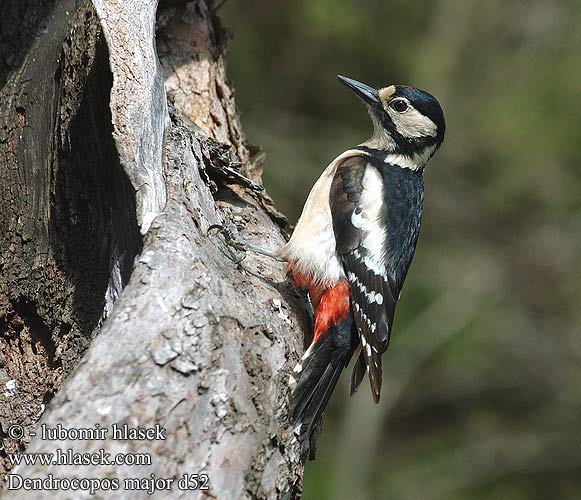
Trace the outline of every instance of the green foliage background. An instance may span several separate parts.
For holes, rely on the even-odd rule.
[[[243,124],[251,142],[262,146],[267,155],[263,182],[281,210],[295,223],[312,183],[336,154],[368,137],[372,128],[362,105],[334,79],[338,72],[378,87],[399,82],[423,88],[439,98],[447,118],[447,136],[443,148],[429,164],[426,173],[426,207],[419,244],[396,315],[394,337],[384,361],[384,392],[380,406],[374,406],[366,386],[349,402],[346,379],[339,384],[328,409],[316,461],[307,465],[304,499],[540,500],[581,498],[581,50],[581,3],[577,1],[537,0],[435,0],[431,1],[375,0],[360,2],[352,0],[229,0],[219,13],[234,33],[228,60],[230,77],[235,83]]]

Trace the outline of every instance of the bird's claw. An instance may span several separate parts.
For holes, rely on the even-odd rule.
[[[240,235],[237,226],[232,223],[228,223],[224,224],[217,224],[211,225],[208,229],[208,233],[213,230],[217,230],[223,237],[226,244],[229,248],[243,253],[242,257],[235,256],[235,263],[238,264],[245,259],[247,251],[249,251],[270,257],[280,262],[284,262],[286,260],[277,255],[267,251],[247,242]]]
[[[208,229],[208,234],[213,230],[215,230],[223,236],[226,245],[231,255],[232,259],[236,265],[240,264],[246,257],[247,243],[240,237],[238,229],[235,224],[231,223],[225,224],[217,224],[211,225]],[[242,252],[241,256],[237,255],[235,251]]]
[[[240,236],[238,229],[234,223],[228,223],[223,225],[219,224],[211,225],[208,229],[208,233],[213,230],[217,230],[224,238],[226,244],[230,247],[240,251],[246,251],[248,246],[247,244]]]

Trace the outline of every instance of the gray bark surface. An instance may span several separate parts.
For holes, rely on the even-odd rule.
[[[4,468],[9,470],[8,452],[46,453],[71,448],[76,452],[140,453],[151,458],[151,465],[18,465],[11,472],[25,478],[117,478],[119,490],[98,489],[92,498],[149,498],[146,490],[126,491],[125,478],[175,478],[172,489],[155,494],[160,498],[294,498],[300,495],[303,467],[300,448],[288,424],[288,376],[301,351],[302,333],[309,325],[304,299],[287,280],[285,264],[250,254],[238,264],[219,236],[207,232],[212,223],[235,222],[246,239],[272,251],[284,243],[282,219],[266,195],[256,190],[261,168],[256,152],[245,143],[224,69],[225,32],[205,1],[161,3],[156,30],[155,0],[120,1],[94,0],[93,5],[62,0],[26,11],[39,30],[27,26],[18,33],[34,38],[5,68],[6,75],[0,111],[4,127],[1,133],[0,298],[1,384],[14,380],[16,387],[0,396]],[[43,439],[42,430],[60,427],[67,429],[108,429],[105,440]],[[164,429],[164,439],[134,440],[113,439],[112,425]],[[188,491],[175,484],[184,474],[208,474],[209,491]],[[89,492],[56,490],[49,493],[54,498],[89,498]],[[6,438],[7,429],[16,423],[26,430],[21,441]],[[31,497],[30,490],[3,491],[10,498]],[[41,420],[42,404],[50,401]]]

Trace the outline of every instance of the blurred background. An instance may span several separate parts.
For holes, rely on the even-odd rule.
[[[334,78],[338,72],[375,86],[404,83],[425,89],[437,97],[445,110],[448,133],[443,147],[427,167],[425,215],[417,251],[397,310],[392,341],[384,362],[384,391],[380,405],[374,406],[366,383],[351,401],[348,397],[348,376],[343,377],[332,398],[318,445],[317,460],[306,465],[304,499],[489,500],[581,499],[581,1],[534,0],[436,0],[432,1],[374,0],[364,2],[341,0],[229,0],[219,12],[235,36],[229,48],[228,69],[249,140],[267,152],[263,182],[280,209],[295,223],[310,188],[327,164],[342,151],[368,138],[372,127],[361,103]]]

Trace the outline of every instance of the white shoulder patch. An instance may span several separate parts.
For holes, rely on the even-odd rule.
[[[363,229],[365,225],[365,221],[362,214],[361,210],[358,208],[353,211],[351,218],[351,222],[353,226],[359,229]]]
[[[385,238],[384,231],[381,225],[381,219],[383,203],[383,181],[382,177],[375,167],[368,164],[363,179],[363,187],[360,205],[362,210],[362,214],[365,224],[361,229],[366,231],[367,235],[362,242],[362,246],[367,250],[367,255],[365,259],[365,264],[377,274],[380,275],[384,273],[385,255]]]

